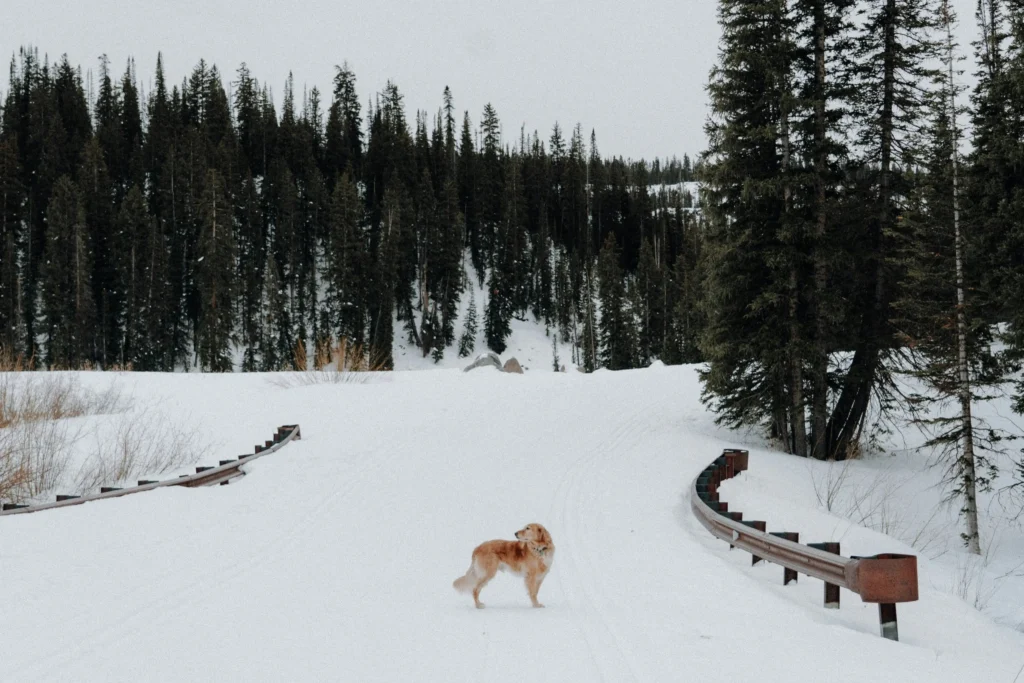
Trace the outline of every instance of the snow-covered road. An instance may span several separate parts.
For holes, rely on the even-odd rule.
[[[921,602],[900,606],[900,644],[878,638],[876,608],[845,592],[840,613],[821,608],[821,582],[805,577],[784,589],[779,567],[750,567],[749,557],[712,538],[690,516],[685,493],[691,478],[725,447],[743,445],[715,426],[698,402],[699,387],[692,368],[656,368],[624,373],[503,375],[489,370],[374,375],[369,383],[283,389],[256,375],[125,375],[120,380],[136,401],[151,401],[217,437],[214,459],[238,455],[280,424],[301,423],[303,440],[248,467],[251,473],[235,485],[196,490],[169,489],[66,509],[0,519],[0,681],[865,681],[1010,681],[1024,660],[1024,638],[929,585],[929,562],[922,561]],[[483,591],[484,611],[451,589],[451,581],[465,571],[473,546],[486,539],[504,538],[533,520],[547,525],[557,548],[553,570],[539,593],[545,609],[532,609],[520,579],[501,574]],[[782,457],[753,449],[749,474],[725,485],[723,496],[768,522],[802,523],[802,540],[823,540],[840,522],[773,488]],[[908,550],[901,543],[867,530],[843,528],[844,555]],[[113,382],[113,376],[92,374],[87,382]]]

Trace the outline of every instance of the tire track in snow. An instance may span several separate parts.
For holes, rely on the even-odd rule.
[[[617,427],[610,437],[599,440],[598,445],[570,466],[555,492],[552,509],[557,525],[568,539],[567,543],[556,545],[556,558],[567,566],[560,574],[559,583],[579,626],[601,679],[614,681],[639,680],[623,648],[623,640],[618,636],[601,606],[605,601],[593,579],[599,570],[587,550],[593,534],[581,527],[580,520],[586,517],[582,510],[584,486],[588,473],[594,472],[596,466],[620,454],[624,444],[636,441],[637,436],[643,431],[645,408],[635,412]]]
[[[238,581],[241,575],[265,565],[305,540],[310,530],[318,526],[313,522],[322,517],[325,510],[340,497],[348,495],[365,482],[367,477],[391,464],[399,456],[393,453],[385,457],[360,458],[364,466],[346,476],[345,485],[334,488],[331,494],[302,508],[292,507],[291,511],[296,521],[283,532],[260,544],[242,559],[227,562],[215,568],[206,570],[197,583],[191,575],[160,592],[159,596],[146,602],[144,607],[119,616],[109,615],[107,625],[91,631],[87,638],[77,640],[74,646],[53,650],[18,670],[10,672],[17,678],[51,680],[58,673],[65,672],[71,663],[80,664],[83,657],[91,653],[108,651],[107,647],[123,640],[125,635],[141,629],[152,630],[155,625],[165,622],[173,616],[201,605],[208,595],[227,579]],[[93,623],[95,615],[84,615],[75,622],[77,626]],[[161,579],[177,576],[178,572],[172,569],[161,576]]]

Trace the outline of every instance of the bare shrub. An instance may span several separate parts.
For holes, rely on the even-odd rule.
[[[142,475],[156,475],[198,461],[212,449],[196,432],[178,426],[162,416],[144,412],[120,417],[111,436],[97,439],[93,454],[84,462],[75,478],[76,490],[83,491],[95,488],[104,484],[112,484],[135,479]]]
[[[987,571],[993,555],[992,549],[998,543],[994,540],[986,546],[985,553],[980,556],[963,553],[957,553],[952,589],[953,593],[978,610],[984,610],[998,589],[998,585],[992,580]]]
[[[100,392],[84,389],[75,375],[56,373],[22,372],[15,370],[0,373],[0,498],[23,502],[50,492],[64,482],[74,448],[85,432],[85,425],[68,419],[88,415],[112,413],[123,408],[120,387],[115,384]]]
[[[819,505],[826,509],[859,525],[899,539],[926,555],[942,545],[944,527],[939,516],[940,508],[934,508],[928,518],[921,520],[906,507],[897,502],[897,491],[911,479],[910,475],[900,478],[887,469],[877,472],[871,479],[861,481],[851,477],[851,460],[827,461],[826,468],[811,468],[812,485]]]
[[[119,411],[123,404],[120,386],[114,383],[104,390],[98,392],[83,388],[77,376],[65,373],[3,372],[0,376],[0,429],[20,421],[59,420],[87,415],[108,414]]]
[[[6,486],[0,488],[0,497],[18,502],[23,502],[53,490],[64,480],[74,447],[82,435],[83,427],[63,421],[41,420],[30,421],[18,420],[0,430],[0,472],[11,473]]]
[[[268,381],[274,385],[283,388],[291,388],[327,384],[364,383],[371,378],[367,373],[385,371],[384,364],[372,362],[362,345],[351,344],[343,337],[333,349],[327,344],[320,343],[314,362],[314,369],[306,369],[307,363],[304,349],[300,352],[297,346],[295,355],[296,367],[303,368],[299,371],[275,373]]]
[[[820,467],[810,467],[811,479],[818,505],[832,512],[844,490],[849,473],[850,460],[837,461],[830,460],[825,463],[823,475]]]

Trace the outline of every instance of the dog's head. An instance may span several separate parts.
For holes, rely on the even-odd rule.
[[[538,553],[542,554],[553,546],[552,537],[543,525],[535,523],[527,524],[523,529],[516,532],[515,536],[518,540],[528,542]]]

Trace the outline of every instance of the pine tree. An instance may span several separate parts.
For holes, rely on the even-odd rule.
[[[471,288],[470,295],[470,303],[468,308],[463,331],[459,341],[459,347],[458,351],[459,357],[467,357],[474,351],[477,332],[477,310],[475,300],[475,296]]]
[[[24,204],[24,190],[19,178],[20,170],[15,146],[11,141],[0,139],[0,347],[15,356],[24,355],[26,348],[21,273],[19,254],[23,233],[21,218]]]
[[[89,229],[89,249],[93,257],[93,268],[91,278],[93,289],[93,298],[97,309],[99,360],[105,365],[115,362],[121,357],[120,341],[123,321],[124,293],[118,276],[116,259],[122,252],[121,245],[114,228],[114,191],[102,151],[96,138],[91,138],[86,144],[78,174],[78,185],[82,191],[86,224]]]
[[[851,343],[855,350],[827,426],[825,454],[845,459],[863,428],[870,402],[881,394],[883,410],[892,402],[892,356],[901,345],[892,310],[905,274],[896,255],[894,241],[905,227],[900,217],[913,183],[907,172],[920,159],[920,140],[916,133],[918,123],[924,119],[924,98],[920,84],[929,76],[928,63],[937,56],[934,36],[937,14],[932,0],[874,0],[868,8],[866,21],[858,40],[859,73],[857,114],[860,124],[859,144],[865,152],[864,170],[870,183],[868,217],[859,240],[860,253],[856,255],[862,278],[856,285],[854,314],[859,320]]]
[[[337,335],[338,339],[346,338],[357,346],[361,346],[365,338],[365,324],[363,316],[365,305],[365,264],[366,246],[362,237],[361,220],[361,208],[358,193],[350,175],[346,172],[335,184],[328,221],[325,276],[327,284],[326,303],[329,314],[329,330]]]
[[[282,370],[290,364],[292,347],[291,334],[287,313],[287,299],[281,279],[278,265],[272,250],[268,250],[266,261],[263,269],[264,277],[261,290],[259,364],[262,371],[275,371]]]
[[[1020,275],[1024,270],[1024,229],[1021,225],[1020,217],[1024,201],[1024,185],[1019,170],[1024,151],[1024,100],[1020,96],[1019,84],[1024,76],[1024,9],[1017,3],[988,0],[978,5],[984,35],[978,44],[978,61],[981,67],[974,95],[973,150],[967,178],[967,228],[976,239],[975,253],[981,272],[982,289],[992,294],[993,306],[987,317],[990,322],[1005,322],[1006,359],[1018,367],[1024,357],[1024,280]],[[1024,415],[1024,380],[1017,380],[1015,411]],[[1024,482],[1024,458],[1019,467]]]
[[[635,366],[636,348],[636,336],[627,302],[626,290],[622,270],[619,263],[620,255],[614,234],[609,233],[598,257],[597,276],[600,307],[600,317],[598,325],[599,350],[599,359],[602,366],[612,370],[628,369]]]
[[[637,321],[637,350],[640,367],[647,366],[651,360],[662,356],[662,342],[664,338],[664,328],[667,324],[664,293],[666,287],[662,271],[655,258],[654,251],[649,240],[644,239],[641,245],[635,281],[632,291],[632,307]]]
[[[46,364],[51,368],[65,368],[76,369],[96,359],[96,313],[91,283],[91,258],[84,208],[79,190],[70,177],[62,176],[55,185],[47,213],[47,225],[45,259],[41,270],[42,282],[42,312],[46,337]]]
[[[476,273],[479,285],[483,285],[486,271],[485,266],[483,246],[480,230],[480,213],[478,199],[479,176],[477,170],[477,162],[468,112],[463,117],[458,158],[458,183],[460,207],[465,220],[466,244],[469,248],[472,265]]]
[[[328,113],[325,137],[325,152],[326,162],[325,173],[329,178],[350,168],[349,173],[356,177],[361,173],[363,152],[361,107],[356,91],[356,77],[346,62],[337,67],[334,79],[333,100]]]
[[[239,286],[241,341],[243,352],[241,370],[248,372],[259,370],[258,354],[261,334],[260,324],[261,291],[264,275],[266,239],[261,193],[256,180],[249,171],[240,184],[237,211],[238,282]]]
[[[95,142],[102,152],[105,169],[114,168],[116,177],[125,157],[124,138],[122,127],[122,100],[120,91],[115,88],[110,72],[109,61],[106,55],[101,55],[100,60],[100,80],[99,91],[95,106]]]
[[[201,304],[199,325],[197,331],[197,354],[200,367],[213,372],[227,372],[233,369],[232,353],[235,336],[235,289],[236,247],[232,217],[222,178],[217,171],[211,169],[207,174],[202,205],[203,225],[198,247],[199,259],[197,270],[197,281]]]
[[[789,271],[779,230],[786,222],[784,194],[781,185],[785,146],[781,144],[784,118],[781,104],[789,98],[788,77],[792,52],[789,40],[793,28],[784,2],[726,0],[720,3],[719,18],[722,27],[721,62],[714,70],[709,88],[712,116],[707,127],[710,148],[702,161],[703,194],[707,217],[701,268],[705,274],[702,308],[707,317],[699,346],[710,366],[701,374],[706,399],[719,414],[718,421],[729,425],[760,424],[775,438],[782,438],[789,431],[791,398],[787,395],[786,384],[790,362],[788,321]]]
[[[161,347],[164,341],[159,335],[168,316],[167,275],[167,252],[163,237],[157,229],[156,222],[150,217],[144,195],[137,186],[129,190],[119,212],[116,223],[122,249],[118,262],[118,275],[121,287],[125,294],[122,354],[118,360],[136,370],[151,371],[166,369],[161,362]]]
[[[428,279],[432,284],[429,296],[433,306],[437,312],[438,324],[434,342],[435,354],[443,354],[443,349],[455,343],[455,326],[459,304],[464,287],[464,278],[462,262],[465,226],[459,205],[456,182],[450,179],[444,185],[440,201],[437,206],[438,216],[437,224],[438,232],[437,238],[428,247],[432,253],[429,258],[430,264]]]
[[[406,211],[402,206],[407,202],[402,185],[396,180],[390,184],[385,194],[382,208],[380,234],[376,254],[370,306],[370,365],[383,370],[393,370],[394,317],[396,308],[395,290],[398,277],[399,246],[401,242]]]
[[[507,346],[507,340],[511,333],[511,320],[513,316],[513,304],[510,290],[511,286],[502,270],[496,267],[491,269],[487,284],[488,290],[488,299],[485,311],[484,330],[485,338],[488,348],[498,354],[503,353]]]
[[[532,309],[536,320],[544,322],[546,326],[551,326],[555,323],[554,288],[554,271],[555,266],[552,261],[552,245],[546,207],[542,202],[539,208],[539,222],[540,226],[537,236],[533,239],[532,272],[533,279],[532,292]]]
[[[576,342],[571,335],[573,310],[573,294],[569,275],[568,260],[564,254],[557,252],[555,261],[554,288],[554,311],[556,326],[562,343]]]
[[[597,315],[593,295],[593,288],[591,284],[591,280],[589,276],[584,279],[585,285],[580,291],[580,297],[579,306],[581,315],[574,314],[574,319],[582,319],[583,323],[582,333],[577,342],[579,347],[578,353],[579,363],[587,373],[594,372],[599,366],[599,334],[597,328]]]
[[[1000,449],[998,442],[1004,435],[979,420],[974,413],[974,405],[993,396],[991,392],[1003,379],[1002,367],[990,351],[993,337],[984,317],[986,307],[978,273],[968,269],[966,259],[969,240],[961,216],[962,193],[958,117],[962,112],[956,101],[962,89],[956,84],[956,48],[953,38],[955,18],[947,0],[942,0],[941,9],[945,35],[943,51],[944,69],[937,74],[935,90],[931,94],[925,179],[909,218],[913,229],[908,247],[910,266],[904,296],[895,306],[905,318],[899,327],[914,334],[911,345],[916,351],[915,375],[924,381],[930,391],[909,396],[913,408],[927,408],[952,402],[958,407],[953,415],[941,410],[917,418],[932,434],[927,446],[937,447],[948,457],[946,475],[951,494],[963,501],[961,512],[968,528],[962,536],[971,553],[981,554],[977,493],[988,489],[997,469],[993,456]]]
[[[828,386],[829,356],[835,345],[837,321],[842,317],[840,289],[834,285],[836,265],[846,259],[837,236],[843,231],[835,221],[843,161],[848,157],[843,128],[852,94],[850,61],[852,30],[849,19],[853,0],[798,0],[794,10],[804,20],[797,22],[794,50],[795,99],[784,100],[784,133],[787,213],[792,216],[789,240],[789,341],[790,447],[794,453],[824,458],[827,451]],[[805,364],[809,375],[809,401],[804,395]],[[811,407],[811,432],[808,436],[805,404]],[[801,174],[799,158],[807,159],[806,173]],[[791,140],[789,121],[793,123]]]

